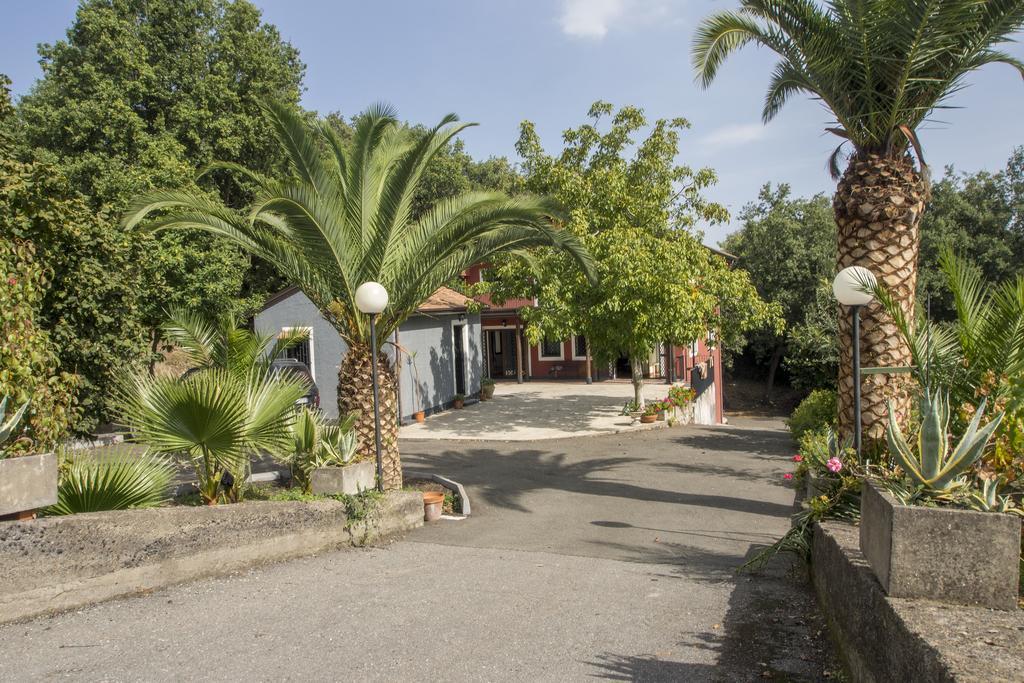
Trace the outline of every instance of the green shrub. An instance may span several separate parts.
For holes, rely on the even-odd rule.
[[[9,436],[10,443],[5,450],[8,456],[52,450],[66,435],[73,415],[75,378],[58,370],[55,345],[48,332],[38,325],[43,297],[50,283],[47,273],[37,259],[35,245],[29,241],[14,239],[0,242],[0,377],[0,396],[8,397],[10,406],[29,404],[26,414]],[[0,215],[0,225],[5,221]]]
[[[827,427],[835,427],[837,415],[837,393],[829,389],[820,389],[811,392],[796,408],[786,423],[795,440],[799,440],[806,431],[817,431]]]
[[[58,490],[58,502],[43,511],[48,515],[63,515],[111,510],[152,507],[159,505],[168,498],[168,491],[176,469],[168,458],[149,454],[140,456],[124,449],[98,456],[93,454],[81,454],[70,457],[62,465]]]

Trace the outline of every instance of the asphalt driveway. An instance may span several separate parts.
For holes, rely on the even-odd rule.
[[[475,515],[463,521],[441,521],[385,547],[336,552],[112,602],[69,614],[0,627],[0,680],[156,680],[200,678],[211,680],[587,680],[591,679],[701,681],[821,680],[826,666],[820,623],[805,585],[788,576],[783,562],[761,577],[734,573],[744,557],[786,530],[794,492],[781,484],[793,448],[778,422],[747,420],[728,427],[684,427],[639,433],[522,443],[406,442],[403,451],[409,473],[439,472],[468,485]]]

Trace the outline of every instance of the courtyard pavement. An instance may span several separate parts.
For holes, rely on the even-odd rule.
[[[790,469],[791,442],[777,421],[743,419],[728,427],[680,427],[635,433],[521,443],[445,441],[403,442],[408,475],[442,473],[467,485],[475,514],[462,521],[442,520],[383,547],[334,552],[102,604],[76,612],[0,627],[0,680],[324,680],[573,681],[578,680],[681,681],[823,680],[826,654],[811,594],[780,562],[763,575],[736,574],[735,567],[788,528],[794,492],[783,484],[782,474]]]
[[[665,426],[633,424],[632,419],[621,414],[624,404],[634,398],[633,384],[628,381],[605,381],[587,385],[582,381],[532,381],[521,384],[510,382],[498,382],[493,399],[471,404],[460,410],[448,410],[428,417],[424,423],[413,423],[400,428],[400,436],[405,439],[529,441],[634,431]],[[648,400],[664,398],[669,387],[660,380],[645,381],[644,394]]]

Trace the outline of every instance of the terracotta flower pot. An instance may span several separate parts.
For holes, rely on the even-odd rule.
[[[433,492],[429,491],[423,493],[424,509],[424,517],[425,521],[430,522],[435,521],[441,517],[443,509],[444,498],[444,494],[439,492]]]
[[[423,423],[425,420],[425,412],[421,410],[415,412],[413,416],[415,421],[418,423]]]
[[[480,396],[481,400],[489,400],[493,397],[495,388],[493,384],[489,385],[485,385],[481,387]]]
[[[640,422],[643,424],[650,424],[655,422],[657,418],[657,414],[645,414],[640,417]]]
[[[462,409],[464,406],[464,401],[462,400],[457,400],[453,401],[453,407],[456,409]]]

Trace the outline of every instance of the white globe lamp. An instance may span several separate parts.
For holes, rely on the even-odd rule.
[[[389,296],[384,286],[379,283],[370,281],[362,284],[357,288],[355,295],[355,304],[360,311],[367,314],[374,315],[381,313],[387,307],[389,300]]]
[[[840,271],[834,279],[832,287],[835,296],[839,303],[849,306],[864,306],[871,302],[874,297],[870,291],[877,283],[875,276],[866,268],[859,266],[851,266]]]

